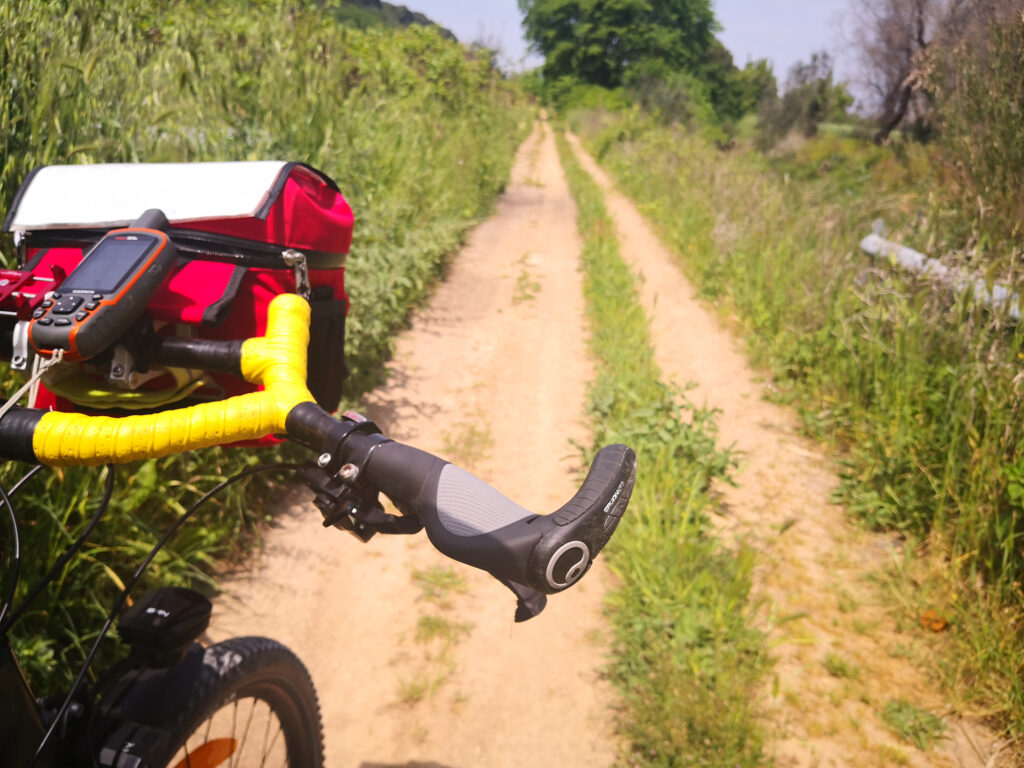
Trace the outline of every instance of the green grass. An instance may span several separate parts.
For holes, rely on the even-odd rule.
[[[886,705],[881,714],[882,719],[890,729],[905,741],[914,744],[919,750],[926,750],[937,740],[943,737],[946,727],[943,719],[905,700],[891,700]]]
[[[494,442],[487,416],[483,414],[475,414],[467,421],[457,422],[451,431],[443,431],[443,441],[442,454],[449,461],[459,466],[472,470],[490,457]]]
[[[836,499],[871,528],[891,531],[909,540],[902,599],[913,625],[925,600],[953,620],[955,631],[928,640],[945,661],[937,667],[957,700],[998,714],[1016,735],[1024,735],[1024,689],[1019,682],[1024,664],[1024,479],[1024,444],[1020,430],[1024,393],[1019,381],[1024,328],[931,284],[871,262],[857,247],[879,216],[896,229],[889,235],[930,250],[928,217],[933,215],[931,148],[906,145],[884,148],[828,134],[772,160],[739,150],[725,154],[685,132],[658,126],[637,114],[613,115],[577,114],[574,122],[588,145],[654,223],[701,294],[738,319],[755,362],[768,370],[774,398],[796,409],[808,434],[833,444],[841,473]],[[935,577],[934,562],[943,562],[941,586],[924,595],[916,585]],[[935,556],[924,565],[912,555],[923,550]]]
[[[420,599],[433,603],[441,608],[447,608],[451,606],[450,598],[453,593],[465,593],[468,588],[464,577],[453,569],[446,566],[435,565],[425,569],[418,569],[414,570],[411,577],[414,584],[420,591]]]
[[[515,289],[512,301],[513,305],[518,305],[524,303],[533,301],[536,297],[542,286],[529,270],[528,262],[528,255],[526,253],[519,259],[520,271],[517,277]]]
[[[447,648],[457,643],[463,636],[469,632],[469,626],[463,623],[455,622],[441,615],[433,614],[429,614],[418,617],[415,639],[418,643],[428,644],[436,640],[441,641],[443,647]]]
[[[352,375],[345,388],[350,401],[381,380],[392,337],[441,273],[467,229],[487,214],[508,177],[514,151],[531,122],[528,104],[486,62],[428,28],[360,30],[340,25],[312,4],[234,3],[211,15],[203,5],[182,0],[142,6],[132,0],[30,0],[0,4],[0,208],[6,211],[22,178],[37,164],[272,159],[307,161],[336,179],[356,214],[355,239],[346,274],[353,302],[346,332]],[[226,475],[277,455],[274,451],[215,449],[118,469],[122,489],[84,550],[11,634],[34,686],[42,693],[67,682],[117,588],[183,506]],[[155,561],[146,584],[200,584],[209,590],[221,559],[237,557],[251,545],[258,525],[269,519],[274,482],[257,481],[233,488],[199,515]],[[39,475],[17,496],[25,554],[20,595],[85,525],[102,491],[101,471],[73,469]],[[8,487],[24,468],[9,464],[0,469],[0,482]],[[117,650],[113,638],[101,658],[101,667]],[[10,238],[0,237],[0,252],[11,256]]]
[[[563,137],[559,136],[560,156],[579,209],[578,227],[584,241],[583,256],[591,351],[597,361],[596,378],[589,389],[590,416],[594,432],[593,450],[606,443],[622,442],[634,447],[638,456],[638,476],[630,507],[608,548],[609,562],[621,582],[607,600],[615,639],[609,673],[625,704],[617,726],[630,745],[624,764],[635,766],[750,766],[763,764],[762,737],[756,718],[756,694],[767,665],[763,636],[749,625],[753,610],[749,598],[753,555],[747,550],[730,551],[716,541],[707,513],[713,503],[709,492],[713,480],[726,478],[734,463],[728,452],[717,448],[714,414],[689,402],[679,390],[663,383],[653,357],[647,319],[638,302],[634,278],[619,255],[615,234],[596,185],[576,162]]]
[[[857,679],[860,675],[860,670],[858,666],[838,655],[834,653],[828,653],[822,663],[825,669],[834,677],[850,679]]]

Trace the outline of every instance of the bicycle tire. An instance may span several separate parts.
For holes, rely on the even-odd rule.
[[[207,755],[225,747],[225,739],[232,739],[238,744],[230,760],[231,767],[280,765],[284,768],[321,768],[323,764],[322,725],[317,697],[310,676],[301,661],[285,646],[266,638],[233,638],[205,649],[203,675],[196,681],[191,708],[182,714],[179,728],[171,730],[171,741],[176,747],[167,764],[168,768],[188,768],[199,761],[185,757],[186,749],[194,756],[205,750]],[[201,765],[219,765],[212,756]],[[262,739],[253,739],[263,729]]]
[[[286,768],[323,768],[322,726],[318,701],[310,675],[296,655],[281,643],[262,637],[233,638],[206,648],[195,647],[190,659],[141,685],[133,685],[119,698],[118,709],[122,718],[159,728],[165,737],[146,754],[143,765],[168,768],[244,768],[252,766],[282,766]]]

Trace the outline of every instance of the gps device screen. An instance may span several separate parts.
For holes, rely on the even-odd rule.
[[[156,238],[142,235],[120,235],[103,239],[101,246],[97,248],[75,268],[59,287],[62,292],[87,291],[106,293],[115,291],[127,277],[134,275],[136,267],[160,241]]]
[[[65,279],[50,292],[33,312],[28,332],[29,340],[35,350],[46,355],[62,349],[64,359],[72,362],[90,359],[111,347],[143,316],[150,299],[172,272],[177,260],[177,250],[163,230],[141,226],[151,222],[166,228],[167,223],[161,212],[153,210],[143,214],[133,227],[112,230],[91,249]]]

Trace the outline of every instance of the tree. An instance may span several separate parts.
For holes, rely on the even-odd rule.
[[[926,118],[931,109],[927,83],[922,71],[934,49],[949,50],[965,35],[978,28],[987,28],[990,15],[997,7],[1011,5],[1013,0],[854,0],[852,10],[855,21],[853,41],[861,66],[863,84],[871,95],[879,126],[874,139],[881,143],[911,115],[919,119]]]
[[[788,76],[786,90],[786,97],[795,97],[801,106],[805,134],[809,135],[813,134],[818,123],[843,119],[855,100],[847,91],[845,83],[835,83],[832,59],[825,50],[813,53],[808,63],[798,62],[791,68]]]
[[[697,73],[704,56],[715,41],[714,36],[717,26],[709,0],[519,0],[525,33],[533,48],[545,57],[544,77],[553,81],[564,76],[573,76],[585,82],[608,87],[619,87],[627,68],[644,62],[662,62],[669,70]]]
[[[798,62],[791,68],[787,79],[785,92],[781,98],[770,98],[763,101],[759,113],[759,146],[766,149],[796,127],[806,136],[814,135],[820,122],[842,120],[854,101],[843,82],[835,83],[831,57],[824,50],[813,54],[808,62]]]
[[[748,63],[737,75],[742,99],[742,114],[753,112],[767,99],[776,99],[778,92],[778,87],[775,75],[770,62],[766,59],[759,59]]]
[[[735,120],[742,116],[744,109],[744,96],[738,70],[728,49],[718,39],[713,39],[698,69],[698,76],[708,87],[710,100],[717,114],[723,118]]]

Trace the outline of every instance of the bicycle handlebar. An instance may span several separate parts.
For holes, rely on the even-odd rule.
[[[92,416],[83,414],[14,409],[0,420],[0,453],[6,457],[54,466],[98,465],[154,458],[221,444],[261,438],[269,434],[286,432],[285,421],[290,410],[300,403],[315,401],[306,386],[307,350],[309,339],[310,305],[294,293],[276,296],[269,306],[266,335],[236,344],[240,374],[250,383],[263,385],[263,390],[212,402],[149,414],[120,417]]]
[[[581,488],[565,505],[549,515],[532,514],[465,470],[418,449],[397,443],[382,443],[367,463],[368,482],[389,496],[401,511],[419,516],[433,545],[445,555],[547,594],[567,589],[584,575],[614,531],[628,502],[635,476],[635,455],[624,445],[607,446],[598,453]]]
[[[247,381],[264,386],[264,390],[217,401],[152,414],[112,417],[13,408],[0,418],[0,456],[54,466],[122,463],[279,433],[321,452],[322,465],[347,483],[360,483],[391,498],[400,511],[421,520],[434,547],[446,555],[489,572],[500,578],[547,593],[561,591],[579,580],[615,530],[629,500],[636,472],[636,455],[625,445],[606,446],[598,453],[580,490],[562,507],[549,515],[532,514],[471,474],[431,454],[388,439],[349,420],[337,420],[317,405],[305,384],[310,305],[296,294],[275,296],[269,307],[266,336],[241,342],[199,342],[190,353],[187,345],[170,344],[170,353],[203,355],[220,368],[240,371]]]

